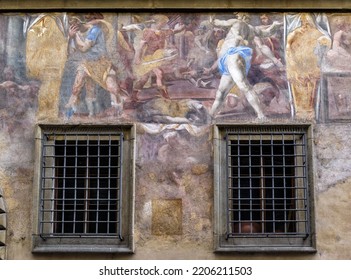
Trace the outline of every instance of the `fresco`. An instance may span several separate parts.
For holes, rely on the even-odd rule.
[[[326,54],[323,58],[323,62],[321,66],[322,76],[322,83],[321,87],[324,94],[321,108],[322,110],[321,119],[327,121],[350,121],[351,103],[349,89],[349,85],[351,81],[351,43],[350,39],[351,25],[351,19],[349,15],[344,14],[330,18],[331,25],[332,43],[331,48],[327,50]]]
[[[12,122],[28,119],[28,112],[38,120],[61,120],[67,122],[101,121],[176,124],[208,125],[212,122],[246,120],[304,119],[320,121],[349,121],[351,106],[347,85],[351,78],[350,26],[351,20],[347,14],[285,13],[90,13],[83,14],[48,13],[49,14],[11,15],[4,14],[0,16],[1,25],[0,44],[1,79],[0,88],[3,97],[1,103],[2,120],[11,131]]]

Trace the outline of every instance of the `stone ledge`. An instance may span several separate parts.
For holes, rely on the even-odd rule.
[[[0,0],[0,10],[30,10],[37,9],[41,10],[54,9],[75,9],[79,10],[84,9],[141,9],[177,9],[181,8],[188,9],[305,9],[351,9],[351,1],[343,0],[326,1],[320,0],[317,1],[295,0],[286,1],[288,0],[244,0],[240,1],[236,0],[220,0],[213,2],[206,0],[196,0],[191,2],[184,0],[173,1],[169,0],[121,0],[117,1],[113,0],[102,0],[98,1],[82,0],[78,1],[58,0],[54,0],[46,1],[42,0],[32,1],[24,1]]]

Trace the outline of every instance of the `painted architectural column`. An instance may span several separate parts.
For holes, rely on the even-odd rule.
[[[21,17],[13,16],[8,17],[8,24],[6,46],[6,65],[12,67],[16,74],[16,78],[21,79],[25,77],[25,68],[26,70],[25,63],[25,45],[23,44],[24,40],[23,32],[21,32],[23,29],[23,21]]]

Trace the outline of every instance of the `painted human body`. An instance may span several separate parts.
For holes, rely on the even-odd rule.
[[[183,26],[180,26],[176,29],[164,29],[169,19],[165,16],[154,16],[155,23],[149,28],[144,29],[140,44],[136,49],[134,64],[134,74],[136,77],[136,81],[134,85],[133,99],[138,101],[138,94],[140,90],[142,90],[149,78],[151,73],[155,74],[157,87],[161,94],[165,98],[169,98],[168,92],[163,80],[163,75],[162,66],[169,63],[173,59],[179,54],[175,48],[167,48],[167,38],[172,35],[182,30]]]
[[[76,76],[72,90],[72,94],[65,108],[69,110],[70,114],[74,113],[77,105],[82,88],[85,86],[86,92],[86,101],[90,115],[94,114],[94,104],[96,101],[95,84],[99,85],[110,93],[111,101],[111,105],[115,110],[115,114],[120,115],[123,108],[121,89],[117,83],[116,70],[108,56],[104,34],[101,25],[103,24],[101,18],[92,17],[87,23],[83,23],[79,25],[72,25],[70,28],[70,35],[77,50],[82,53],[82,59],[76,70]]]
[[[316,54],[316,50],[322,46],[329,48],[331,40],[317,28],[312,15],[307,13],[302,13],[299,17],[301,24],[287,35],[286,54],[287,77],[289,81],[294,103],[295,115],[299,118],[305,118],[309,119],[314,117],[318,111],[315,110],[318,103],[318,91],[321,72],[319,64],[319,58]]]
[[[269,28],[261,29],[248,24],[247,19],[244,15],[239,14],[238,18],[226,20],[212,19],[211,20],[215,26],[230,27],[226,37],[223,42],[218,54],[218,64],[222,70],[225,70],[222,75],[216,94],[215,100],[210,111],[211,116],[216,116],[220,109],[227,95],[235,84],[243,94],[256,113],[258,118],[263,118],[265,117],[257,94],[247,79],[247,74],[249,70],[251,61],[253,40],[256,36],[265,37],[272,35],[278,26],[282,23],[274,22]]]

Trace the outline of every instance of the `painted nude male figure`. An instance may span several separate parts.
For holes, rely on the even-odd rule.
[[[252,46],[254,43],[253,41],[256,36],[261,37],[267,37],[273,35],[276,30],[283,24],[275,21],[269,28],[264,29],[257,26],[253,26],[248,23],[249,18],[247,14],[238,13],[236,19],[222,20],[210,18],[210,22],[216,26],[229,27],[230,28],[218,53],[218,66],[222,76],[216,94],[215,100],[210,111],[210,115],[214,117],[219,111],[227,95],[235,84],[236,84],[256,113],[258,118],[262,119],[265,117],[258,97],[252,86],[247,79],[247,75],[250,68],[253,51]]]

